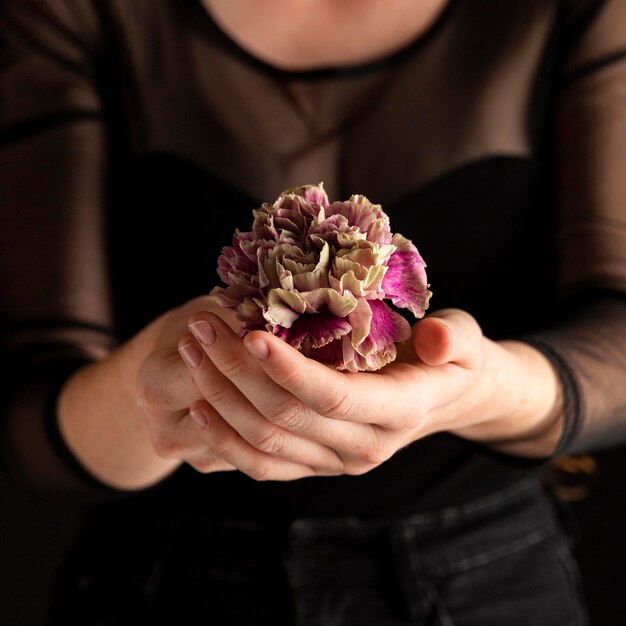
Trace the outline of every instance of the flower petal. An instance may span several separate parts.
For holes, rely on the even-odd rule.
[[[293,346],[301,349],[305,355],[312,349],[318,349],[335,340],[347,334],[351,331],[351,326],[347,319],[341,318],[328,313],[322,313],[313,315],[304,315],[299,317],[289,330],[287,341]]]
[[[260,295],[259,290],[253,286],[243,284],[241,285],[231,285],[225,288],[219,287],[220,286],[214,287],[210,293],[211,296],[215,296],[218,304],[226,308],[235,309],[247,298],[258,296]]]
[[[282,192],[279,196],[290,195],[297,195],[303,197],[308,202],[317,204],[325,208],[329,205],[329,200],[323,186],[323,182],[321,182],[316,185],[310,184],[298,187],[288,189]]]
[[[345,337],[337,339],[319,348],[310,348],[307,353],[306,356],[336,369],[341,370],[345,369],[342,343]]]
[[[267,322],[271,324],[277,324],[289,328],[298,317],[307,310],[307,302],[301,298],[297,292],[280,289],[272,289],[269,293],[267,299],[267,308],[264,312],[264,317]]]
[[[410,324],[400,315],[392,310],[383,301],[377,300],[372,300],[368,302],[372,312],[372,316],[370,324],[370,331],[367,337],[357,345],[355,345],[355,349],[360,355],[365,357],[378,353],[382,354],[395,342],[399,342],[407,340],[411,334]]]
[[[304,292],[300,295],[307,301],[312,310],[306,312],[320,311],[325,308],[338,317],[344,317],[353,311],[357,305],[357,301],[354,295],[347,291],[341,294],[331,288],[320,288],[308,292]]]
[[[359,345],[369,334],[373,315],[370,303],[364,298],[357,298],[357,306],[348,316],[348,320],[352,328],[351,339],[352,345],[355,346]]]
[[[382,282],[382,287],[386,295],[398,307],[407,308],[418,318],[423,317],[427,308],[431,294],[428,287],[424,261],[411,241],[399,234],[394,234],[392,242],[397,248],[387,262],[388,270]]]

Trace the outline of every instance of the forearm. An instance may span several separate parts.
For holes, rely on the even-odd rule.
[[[180,465],[180,461],[158,458],[153,449],[144,414],[137,403],[135,387],[138,369],[145,354],[147,338],[144,333],[123,345],[104,361],[86,366],[73,374],[62,388],[57,404],[58,428],[69,449],[84,468],[100,481],[117,489],[129,490],[147,487],[161,480]]]

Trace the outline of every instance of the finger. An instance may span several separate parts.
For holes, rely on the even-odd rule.
[[[186,449],[183,460],[200,473],[210,473],[220,471],[231,471],[237,469],[214,452],[204,432],[210,420],[214,429],[219,429],[221,419],[217,413],[208,406],[202,413],[195,410],[187,412],[176,424],[175,437],[180,441],[194,442]]]
[[[198,472],[204,474],[227,471],[236,471],[237,469],[216,455],[211,450],[205,450],[186,459],[185,462]]]
[[[203,416],[206,423],[201,425],[199,417],[194,418],[196,427],[202,431],[204,439],[213,454],[227,464],[239,470],[255,480],[260,481],[270,480],[287,481],[315,475],[330,475],[334,472],[320,470],[310,467],[305,464],[290,461],[267,454],[259,450],[243,439],[235,429],[213,411],[206,401],[198,401],[190,408],[190,412],[197,416]]]
[[[209,405],[202,401],[194,403],[187,413],[176,415],[170,415],[167,421],[153,420],[150,432],[155,450],[161,458],[182,460],[203,473],[240,469],[257,480],[268,478],[279,480],[290,480],[315,473],[313,469],[303,466],[296,468],[291,464],[284,466],[278,463],[271,463],[266,459],[250,453],[250,446],[244,446],[240,437]],[[232,464],[220,454],[236,460],[237,465]]]
[[[270,405],[281,396],[283,408],[276,406],[277,413],[268,412],[268,421],[282,420],[286,429],[303,433],[337,452],[343,464],[342,473],[354,474],[369,470],[390,457],[405,442],[379,426],[383,424],[391,425],[394,417],[389,415],[389,407],[399,402],[397,391],[403,386],[376,374],[344,374],[306,357],[281,340],[266,332],[252,332],[243,340],[246,351],[242,351],[242,341],[212,316],[198,312],[189,320],[198,337],[204,336],[204,351],[234,382],[238,388],[245,390],[248,397],[270,391],[264,401]],[[204,323],[211,324],[210,334],[198,330],[198,325]],[[402,411],[394,413],[406,419],[406,404],[400,404]],[[261,366],[268,376],[260,379],[256,372]]]
[[[338,371],[305,356],[281,340],[268,333],[257,331],[247,335],[244,339],[244,345],[272,380],[318,414],[332,419],[334,424],[341,424],[347,422],[369,425],[374,423],[383,425],[390,411],[395,411],[398,387],[395,383],[379,373],[348,373]],[[363,431],[345,431],[361,435]]]
[[[480,327],[473,317],[466,312],[456,309],[444,309],[428,316],[414,325],[412,332],[412,342],[419,358],[428,365],[435,366],[442,365],[446,363],[454,363],[463,367],[473,367],[479,362],[482,354],[481,342],[483,337]]]
[[[243,341],[244,351],[241,339],[228,330],[220,320],[214,316],[199,313],[190,319],[192,332],[199,322],[210,322],[214,335],[213,344],[203,344],[204,350],[217,365],[247,397],[254,398],[253,402],[268,419],[292,431],[321,441],[327,438],[337,441],[345,440],[347,445],[364,431],[348,423],[353,421],[368,424],[367,417],[382,412],[387,405],[383,397],[369,390],[372,380],[365,375],[357,385],[358,393],[352,393],[357,375],[339,372],[306,357],[283,341],[266,332],[260,331],[249,333]],[[260,370],[267,376],[260,379],[252,373]],[[331,421],[320,419],[319,415],[335,419]]]
[[[192,377],[203,397],[241,437],[258,450],[274,456],[321,469],[339,472],[343,469],[343,463],[335,452],[321,444],[299,436],[268,420],[235,384],[226,377],[210,359],[206,357],[203,349],[191,335],[186,335],[179,343],[181,355],[188,365]],[[282,397],[284,402],[293,402],[293,398],[273,383],[246,352],[239,338],[229,331],[219,333],[223,338],[211,352],[213,357],[225,370],[236,378],[247,381],[246,385],[261,391],[265,395],[272,394],[274,404]],[[302,413],[302,408],[297,410]]]
[[[354,456],[372,444],[373,431],[363,412],[360,417],[364,423],[358,424],[342,420],[329,420],[321,417],[320,388],[330,397],[333,391],[324,387],[317,388],[317,382],[308,379],[305,370],[301,386],[312,393],[304,393],[299,397],[264,373],[265,363],[259,363],[256,357],[250,355],[247,349],[242,349],[242,340],[226,327],[219,318],[200,312],[190,318],[190,328],[201,338],[202,330],[197,324],[204,322],[211,325],[210,335],[205,337],[201,347],[210,358],[267,420],[286,430],[327,447],[334,451],[342,462],[349,463]],[[321,374],[333,373],[338,377],[334,379],[336,392],[345,392],[343,385],[345,380],[339,373],[305,357],[277,338],[277,342],[302,359],[290,371],[295,378],[301,371],[300,365],[307,367],[311,365],[317,366]],[[272,337],[269,333],[261,332],[260,337]],[[369,405],[374,407],[376,401],[381,402],[379,397]]]
[[[335,371],[306,357],[284,342],[268,333],[256,331],[244,337],[244,345],[253,353],[258,355],[259,363],[273,380],[321,414],[333,418],[332,423],[342,424],[348,421],[363,428],[373,429],[374,433],[360,430],[355,439],[361,447],[364,441],[373,441],[371,450],[381,450],[380,437],[378,446],[374,435],[387,432],[410,432],[415,440],[436,431],[438,425],[430,423],[428,413],[434,408],[455,398],[466,389],[472,372],[454,363],[448,363],[438,367],[430,367],[421,363],[391,363],[379,372],[349,374]],[[381,449],[385,452],[384,441]]]

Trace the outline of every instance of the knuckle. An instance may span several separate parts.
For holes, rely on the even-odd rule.
[[[266,430],[260,432],[251,438],[250,442],[254,447],[263,452],[274,455],[279,453],[284,449],[286,441],[286,435],[284,431],[276,429]]]
[[[373,430],[368,444],[364,445],[361,449],[357,451],[352,460],[348,465],[347,472],[358,475],[365,473],[387,461],[393,455],[393,449],[382,441],[380,434]]]
[[[161,387],[152,380],[142,378],[137,381],[135,388],[135,398],[137,406],[144,412],[148,414],[169,408],[169,401],[166,394],[163,391]]]
[[[353,461],[346,464],[345,469],[345,474],[352,476],[360,476],[370,471],[374,467],[359,461]]]
[[[363,463],[367,466],[371,468],[376,467],[384,462],[389,458],[389,454],[384,448],[378,447],[373,447],[371,448],[365,449],[361,455]]]
[[[176,441],[170,436],[164,433],[151,434],[152,435],[152,446],[155,453],[159,458],[168,460],[178,458],[180,454],[180,447]]]
[[[226,377],[231,378],[239,378],[245,374],[246,366],[245,362],[243,360],[236,358],[229,359],[223,360],[219,363],[219,369]]]
[[[216,407],[224,405],[226,398],[226,389],[223,387],[217,386],[209,382],[198,383],[198,388],[202,396],[210,406]]]
[[[345,391],[342,391],[331,396],[324,401],[322,405],[321,412],[324,416],[331,418],[341,418],[352,414],[355,404],[353,395]]]
[[[219,464],[215,458],[204,458],[202,459],[197,459],[192,461],[188,461],[188,464],[199,473],[206,474],[213,472],[219,469]]]
[[[288,429],[290,429],[306,427],[307,421],[307,412],[304,406],[300,401],[293,399],[282,406],[275,412],[273,414],[271,421],[278,425]]]
[[[260,482],[269,480],[271,476],[271,465],[266,462],[253,465],[245,472],[249,477],[256,481]]]
[[[366,450],[359,454],[355,460],[347,464],[346,465],[346,473],[350,475],[361,475],[366,473],[377,467],[386,461],[390,456],[382,450],[374,448],[375,449]]]
[[[234,445],[233,440],[229,437],[220,437],[211,442],[210,448],[217,456],[223,458],[230,457],[233,451]]]
[[[168,410],[171,408],[171,399],[168,394],[164,382],[167,378],[168,371],[166,355],[161,351],[155,351],[145,359],[140,368],[136,378],[134,388],[136,405],[146,413]]]

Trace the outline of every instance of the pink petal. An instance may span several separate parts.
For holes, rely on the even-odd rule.
[[[393,237],[392,243],[396,246],[397,250],[392,254],[387,263],[388,269],[382,283],[382,287],[386,296],[398,307],[407,308],[418,318],[423,317],[427,308],[431,294],[428,287],[424,261],[411,241],[396,233]]]
[[[372,316],[370,324],[370,331],[367,337],[359,344],[354,346],[356,351],[362,356],[366,357],[370,355],[381,353],[385,353],[394,342],[399,342],[407,340],[411,334],[410,324],[400,315],[392,310],[381,300],[370,300],[369,305],[372,312]]]
[[[303,197],[307,202],[317,204],[325,208],[329,205],[329,200],[323,186],[323,182],[316,185],[310,184],[299,187],[288,189],[281,193],[281,197],[287,195],[291,195],[291,194]]]
[[[327,216],[334,215],[343,215],[347,219],[350,226],[357,226],[361,233],[366,233],[368,241],[383,245],[391,242],[391,235],[388,216],[385,214],[380,205],[374,205],[362,195],[354,195],[347,201],[337,201],[332,203],[328,208],[326,212]]]
[[[286,339],[292,346],[301,349],[305,355],[312,349],[318,349],[349,333],[351,329],[350,323],[345,319],[333,315],[329,313],[321,313],[313,315],[302,315],[292,324]]]
[[[255,274],[257,269],[256,252],[257,244],[253,241],[254,237],[252,232],[241,233],[238,229],[233,236],[231,246],[225,246],[222,250],[221,254],[218,259],[218,274],[223,281],[228,284],[232,284],[232,279],[233,275],[243,274],[249,277]]]
[[[319,348],[311,348],[308,350],[306,355],[310,358],[339,370],[347,369],[344,366],[344,362],[342,344],[342,339],[337,339]]]

